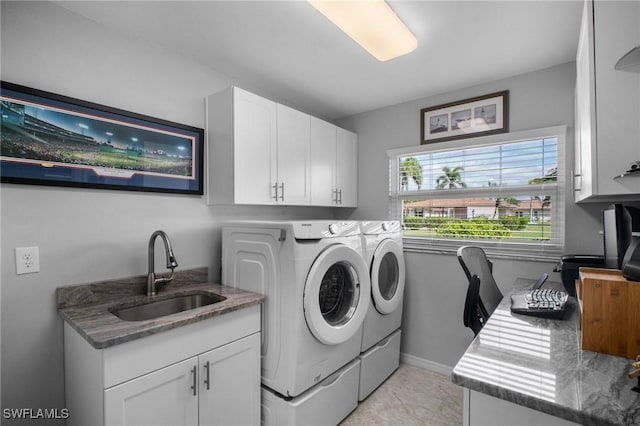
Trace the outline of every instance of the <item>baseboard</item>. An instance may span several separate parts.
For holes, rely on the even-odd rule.
[[[442,364],[438,363],[412,355],[404,353],[400,353],[400,362],[410,365],[418,367],[435,372],[446,375],[451,375],[453,368],[447,365]]]

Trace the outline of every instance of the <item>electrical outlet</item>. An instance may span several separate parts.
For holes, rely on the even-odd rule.
[[[15,249],[16,253],[16,273],[21,274],[36,273],[40,271],[39,260],[39,249],[36,245],[36,247],[24,247]]]

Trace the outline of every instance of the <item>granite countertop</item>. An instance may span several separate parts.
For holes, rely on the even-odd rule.
[[[176,272],[174,280],[165,287],[161,287],[156,296],[146,297],[146,276],[57,288],[57,295],[59,312],[63,319],[90,343],[95,349],[102,349],[182,326],[190,324],[261,303],[264,299],[263,295],[208,282],[207,267]],[[154,319],[141,321],[125,321],[115,316],[111,311],[154,301],[166,300],[176,295],[215,294],[227,297],[224,301]]]
[[[453,370],[452,381],[460,386],[575,422],[586,425],[640,425],[640,394],[631,390],[638,380],[628,380],[627,375],[631,368],[632,360],[581,349],[579,325],[579,309],[576,298],[569,298],[563,320],[552,320],[510,313],[510,295],[528,288],[536,281],[518,278],[511,293],[506,295],[485,326],[471,344]],[[544,287],[561,288],[560,283],[547,283]]]

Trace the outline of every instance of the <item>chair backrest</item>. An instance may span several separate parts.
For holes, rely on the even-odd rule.
[[[463,322],[465,326],[471,328],[476,336],[479,333],[488,317],[483,314],[483,309],[479,297],[479,292],[480,280],[476,274],[469,280],[469,284],[466,296],[463,314]]]
[[[483,249],[475,246],[463,246],[458,249],[457,253],[458,259],[469,281],[470,286],[470,290],[474,290],[473,284],[478,287],[477,283],[472,282],[475,276],[479,279],[478,298],[478,305],[476,309],[470,306],[465,308],[465,325],[474,328],[467,324],[469,317],[468,309],[476,310],[481,317],[483,324],[494,311],[504,296],[499,289],[492,274],[492,264],[487,257]],[[467,303],[472,300],[477,300],[468,294],[467,297]],[[473,330],[477,335],[477,330]]]

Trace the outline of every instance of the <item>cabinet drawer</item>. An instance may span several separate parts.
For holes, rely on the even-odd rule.
[[[401,336],[401,330],[398,330],[366,352],[359,356],[361,361],[359,389],[359,401],[364,400],[394,372],[398,368],[399,363]]]
[[[360,360],[356,359],[299,396],[287,401],[263,387],[262,392],[262,422],[263,426],[319,424],[326,425],[338,423],[357,407],[358,387],[358,380],[360,364]]]

